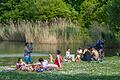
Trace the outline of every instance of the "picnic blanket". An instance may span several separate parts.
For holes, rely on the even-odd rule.
[[[12,71],[16,70],[16,67],[14,66],[0,66],[0,72]]]

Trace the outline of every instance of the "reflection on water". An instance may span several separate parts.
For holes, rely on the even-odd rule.
[[[68,49],[66,48],[70,48],[73,53],[75,52],[77,48],[82,47],[82,45],[78,44],[34,44],[33,47],[34,45],[34,50],[32,51],[42,53],[46,52],[45,53],[53,52],[58,49],[62,51],[63,52],[64,52]],[[23,54],[24,48],[24,43],[22,42],[11,42],[3,41],[5,42],[0,42],[0,54],[12,54],[16,53],[16,54],[20,53]]]
[[[10,53],[8,54],[12,53],[10,54],[15,53],[23,53],[24,45],[24,43],[18,42],[11,42],[3,41],[5,42],[0,42],[0,54],[3,54],[8,53],[6,54]]]
[[[9,55],[9,59],[8,57],[0,58],[0,65],[12,65],[16,63],[18,57],[23,57],[20,55],[23,55],[24,49],[24,42],[11,42],[3,41],[5,42],[0,42],[0,55],[1,55],[3,56],[8,54]],[[64,52],[68,49],[66,48],[70,48],[73,54],[74,52],[75,54],[76,49],[80,48],[78,47],[85,48],[90,46],[86,45],[86,46],[80,44],[81,43],[76,44],[36,44],[32,45],[34,46],[34,51],[33,51],[34,53],[32,54],[37,53],[38,56],[39,54],[38,58],[39,56],[40,58],[40,54],[44,54],[44,53],[48,54],[51,53],[53,54],[57,49],[61,50],[62,54],[62,55],[66,53]],[[120,49],[105,49],[105,56],[115,56],[117,52],[120,53]],[[34,60],[36,60],[35,56],[34,58],[33,56]],[[13,55],[17,57],[15,57],[11,56]],[[18,55],[20,56],[17,56]]]

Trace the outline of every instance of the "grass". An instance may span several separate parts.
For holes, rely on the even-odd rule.
[[[85,62],[81,61],[80,63],[72,62],[68,62],[68,63],[63,62],[63,66],[61,70],[62,71],[55,71],[57,70],[42,72],[44,73],[28,72],[20,72],[16,71],[10,72],[1,72],[0,75],[0,80],[119,80],[120,78],[120,66],[119,68],[120,62],[120,57],[112,56],[114,57],[109,57],[105,58],[105,59],[102,63],[94,62]]]

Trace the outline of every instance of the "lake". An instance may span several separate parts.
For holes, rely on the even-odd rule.
[[[21,58],[23,57],[24,49],[24,42],[14,42],[2,41],[4,42],[0,42],[0,65],[12,65],[16,63],[18,57],[22,57]],[[88,45],[82,45],[79,43],[74,43],[72,44],[35,44],[33,45],[34,47],[33,53],[32,54],[34,61],[38,61],[36,60],[41,56],[48,56],[48,54],[54,54],[55,50],[59,49],[60,50],[61,50],[63,57],[65,54],[65,50],[66,52],[67,48],[70,48],[72,53],[75,53],[76,49],[80,48],[78,47],[85,48],[90,46]],[[105,56],[107,57],[116,56],[116,53],[119,52],[120,52],[120,49],[113,49],[113,48],[111,49],[105,48]]]

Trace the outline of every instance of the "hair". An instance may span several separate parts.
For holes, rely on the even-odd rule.
[[[82,49],[82,51],[83,53],[85,49]]]
[[[38,60],[39,62],[43,62],[45,60],[43,58],[39,58]]]
[[[77,48],[80,50],[82,48]]]
[[[30,44],[33,44],[31,41]]]
[[[23,58],[18,58],[18,63],[21,59]]]
[[[57,50],[57,54],[61,54],[60,50]]]
[[[26,42],[25,45],[26,47],[28,44],[28,42]]]
[[[68,51],[70,48],[67,48]]]

